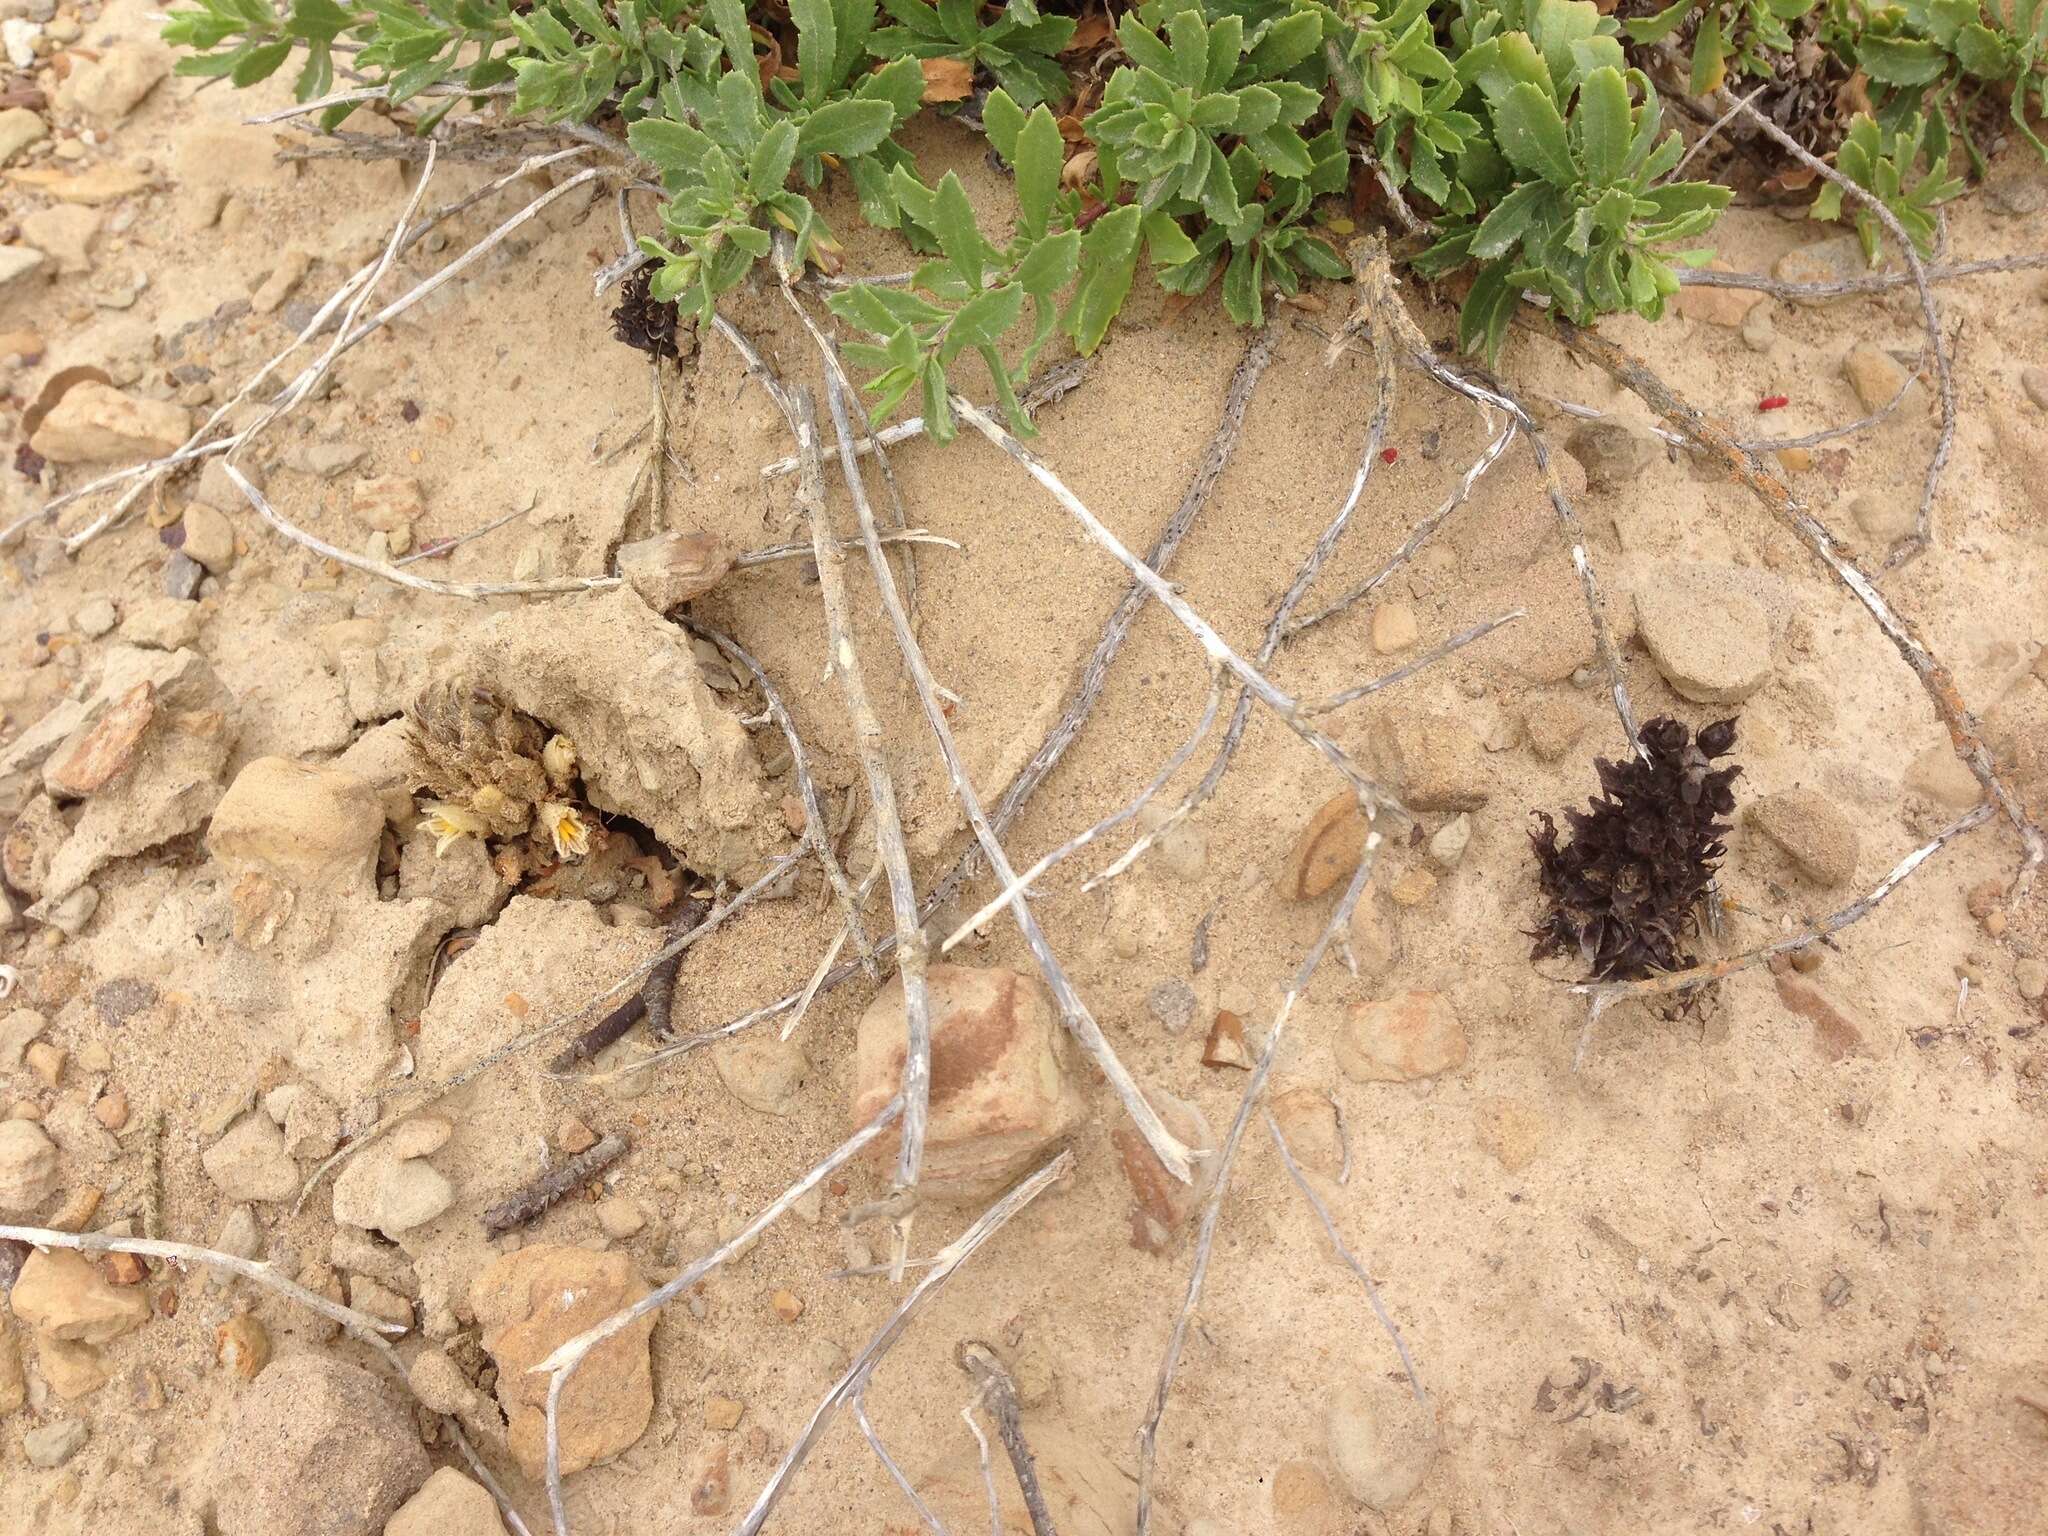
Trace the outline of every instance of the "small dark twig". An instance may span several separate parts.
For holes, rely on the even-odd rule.
[[[647,1016],[651,1035],[664,1039],[670,1031],[670,1011],[676,979],[685,950],[678,948],[663,954],[649,971],[640,989],[582,1034],[549,1063],[548,1071],[561,1074],[595,1057],[623,1037],[636,1021]],[[684,937],[701,925],[709,912],[709,904],[700,899],[685,896],[668,928],[668,941]]]
[[[1022,1433],[1021,1412],[1013,1378],[990,1347],[978,1341],[964,1339],[954,1352],[957,1365],[975,1381],[994,1417],[998,1435],[1008,1455],[1036,1536],[1057,1536],[1057,1531],[1036,1476],[1035,1461]]]
[[[611,1133],[584,1152],[547,1171],[503,1201],[488,1208],[481,1217],[485,1230],[494,1237],[529,1223],[625,1154],[630,1145],[622,1135]]]

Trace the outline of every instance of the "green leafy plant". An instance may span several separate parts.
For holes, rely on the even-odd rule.
[[[893,174],[911,162],[889,135],[919,107],[923,74],[909,58],[855,78],[874,16],[873,0],[792,0],[799,37],[797,87],[775,80],[771,94],[763,91],[750,32],[739,0],[709,0],[716,41],[693,26],[683,34],[680,70],[664,80],[653,100],[658,107],[631,125],[631,147],[659,170],[668,199],[661,214],[666,241],[643,237],[642,249],[661,263],[650,285],[653,298],[677,303],[708,320],[718,297],[736,287],[770,249],[775,227],[793,235],[799,261],[834,257],[838,247],[807,195],[789,186],[793,174],[809,189],[822,182],[828,161],[848,167],[868,223],[900,228],[903,212]]]
[[[1517,297],[1525,290],[1541,291],[1560,312],[1583,324],[1598,313],[1630,310],[1656,319],[1679,283],[1657,247],[1705,232],[1732,195],[1726,187],[1696,182],[1660,184],[1683,152],[1675,132],[1659,137],[1660,111],[1645,79],[1604,64],[1579,79],[1568,112],[1532,65],[1542,61],[1527,56],[1508,69],[1526,74],[1500,93],[1492,115],[1502,153],[1525,177],[1478,221],[1448,231],[1423,258],[1425,270],[1446,271],[1472,260],[1482,264],[1461,312],[1461,342],[1496,355]],[[1645,94],[1642,106],[1631,103],[1631,83]]]
[[[1690,90],[1701,96],[1721,87],[1731,74],[1762,79],[1773,78],[1796,44],[1788,24],[1811,13],[1819,0],[1679,0],[1655,14],[1626,21],[1623,31],[1636,43],[1653,43],[1672,37],[1696,17],[1690,40]]]
[[[2048,0],[1904,0],[1895,4],[1871,4],[1864,0],[1830,0],[1823,36],[1869,77],[1878,125],[1891,134],[1916,115],[1942,119],[1964,147],[1979,175],[1986,165],[1970,124],[1977,106],[1985,96],[2004,96],[2008,118],[2045,159],[2048,149],[2027,118],[2048,108]]]
[[[950,59],[986,69],[1015,102],[1027,107],[1064,98],[1071,82],[1056,57],[1072,38],[1076,23],[1068,17],[1040,15],[1034,0],[1012,0],[986,22],[979,0],[940,0],[936,6],[917,0],[882,0],[889,15],[900,24],[875,31],[868,46],[881,58]]]
[[[1948,157],[1945,132],[1938,117],[1931,121],[1916,114],[1896,132],[1886,132],[1870,115],[1858,114],[1836,156],[1836,168],[1857,185],[1874,194],[1899,221],[1922,255],[1932,254],[1937,228],[1934,208],[1962,191],[1964,180],[1946,173]],[[1869,206],[1859,202],[1848,205],[1867,261],[1876,263],[1883,238],[1883,223]],[[1841,220],[1845,205],[1844,189],[1832,181],[1823,183],[1809,214],[1816,219]],[[1937,169],[1921,172],[1922,159]]]
[[[1328,58],[1346,110],[1355,112],[1374,128],[1374,154],[1397,190],[1410,184],[1437,206],[1458,215],[1473,212],[1472,196],[1455,174],[1458,161],[1479,139],[1483,124],[1462,105],[1468,88],[1438,43],[1431,0],[1405,0],[1383,17],[1368,0],[1362,0],[1330,16]]]
[[[1061,195],[1062,141],[1050,112],[1041,104],[1028,115],[999,88],[988,100],[986,114],[991,140],[1014,171],[1018,198],[1017,232],[1007,245],[997,249],[980,230],[958,176],[949,172],[934,191],[903,170],[896,172],[897,194],[922,225],[932,230],[943,256],[919,267],[907,289],[857,284],[829,300],[834,313],[877,339],[845,348],[850,360],[878,371],[870,386],[877,416],[889,414],[914,391],[920,394],[927,432],[943,441],[955,432],[946,371],[963,352],[974,351],[986,365],[1005,413],[1020,432],[1031,430],[1014,392],[1055,330],[1060,313],[1057,297],[1075,278],[1085,237],[1074,224],[1075,203]],[[1023,316],[1028,301],[1035,313],[1029,336],[1014,364],[1005,360],[999,345]]]

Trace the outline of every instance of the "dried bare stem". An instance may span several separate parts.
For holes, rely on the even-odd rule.
[[[900,531],[908,525],[905,507],[886,447],[874,427],[856,384],[845,369],[830,336],[817,323],[795,292],[794,283],[798,274],[793,237],[782,233],[775,241],[775,262],[782,294],[820,351],[830,380],[835,381],[844,397],[844,408],[834,413],[836,418],[848,414],[859,426],[858,440],[842,433],[834,453],[843,465],[853,461],[840,451],[855,441],[866,441],[880,470],[889,505],[893,529]],[[903,598],[914,627],[921,619],[914,547],[901,548]]]
[[[1326,367],[1334,361],[1350,337],[1362,331],[1370,337],[1375,366],[1375,403],[1368,420],[1366,441],[1347,495],[1310,550],[1270,617],[1257,658],[1258,667],[1267,666],[1278,652],[1294,612],[1345,534],[1377,464],[1395,403],[1398,383],[1386,310],[1394,301],[1392,272],[1383,241],[1370,240],[1354,247],[1353,261],[1359,296],[1351,315],[1325,354]],[[1249,721],[1253,700],[1252,689],[1241,690],[1221,745],[1200,781],[1164,821],[1136,840],[1120,856],[1082,886],[1089,891],[1122,873],[1172,828],[1193,815],[1215,793],[1233,761]],[[1365,793],[1359,781],[1348,774],[1355,790]]]
[[[1553,509],[1568,538],[1598,654],[1609,680],[1610,698],[1632,751],[1645,756],[1627,686],[1625,669],[1606,621],[1598,583],[1586,546],[1584,530],[1566,494],[1549,446],[1527,409],[1497,381],[1480,382],[1440,360],[1403,310],[1398,318],[1411,359],[1442,385],[1472,400],[1506,412],[1528,438]]]
[[[613,1132],[582,1152],[543,1173],[510,1196],[486,1209],[481,1218],[484,1229],[494,1238],[534,1220],[573,1191],[588,1184],[598,1174],[625,1155],[630,1145],[624,1136]]]
[[[1936,445],[1926,470],[1913,533],[1901,541],[1885,558],[1883,570],[1892,571],[1919,555],[1930,543],[1932,505],[1942,472],[1952,451],[1958,412],[1956,392],[1939,313],[1923,261],[1910,235],[1883,200],[1808,150],[1748,101],[1737,101],[1724,88],[1717,98],[1745,116],[1787,153],[1869,209],[1898,244],[1917,290],[1937,380],[1941,419]]]
[[[1207,660],[1230,671],[1291,730],[1335,768],[1360,796],[1394,809],[1399,802],[1365,775],[1336,742],[1304,721],[1299,703],[1271,682],[1258,667],[1244,659],[1162,578],[1142,563],[1047,465],[977,406],[957,395],[951,398],[959,416],[1014,460],[1070,514],[1096,544],[1140,580],[1183,628],[1198,641]]]
[[[1767,509],[1789,525],[1802,542],[1861,603],[1922,685],[1956,752],[2020,836],[2026,855],[2011,892],[2014,899],[2024,896],[2048,850],[2040,829],[2033,824],[2022,801],[2003,779],[1950,671],[1924,645],[1911,621],[1895,611],[1857,564],[1840,552],[1829,532],[1770,470],[1736,443],[1730,431],[1683,400],[1639,359],[1595,332],[1585,331],[1559,319],[1553,333],[1567,349],[1602,368],[1747,486]]]
[[[999,834],[1005,831],[1072,744],[1101,696],[1109,669],[1151,593],[1145,582],[1133,579],[1110,617],[1062,714],[994,807],[990,818]],[[1164,572],[1214,489],[1241,436],[1244,416],[1257,381],[1271,357],[1270,333],[1263,329],[1253,334],[1232,376],[1222,415],[1188,489],[1149,550],[1145,562],[1152,571]],[[649,1067],[736,1035],[763,1021],[804,1009],[816,993],[836,987],[861,971],[855,963],[830,968],[806,986],[644,1059],[639,1065]],[[922,911],[927,917],[950,899],[979,868],[980,849],[971,843],[927,898]],[[877,940],[876,955],[885,957],[894,946],[893,934]],[[759,358],[748,342],[744,352]]]
[[[1917,284],[1912,272],[1877,274],[1835,281],[1795,282],[1757,273],[1727,272],[1704,268],[1681,268],[1676,271],[1681,286],[1718,287],[1754,291],[1791,301],[1881,294]],[[1923,265],[1922,274],[1931,285],[1977,276],[2048,267],[2048,252],[2033,252],[1952,264]]]
[[[1525,610],[1517,609],[1472,626],[1454,635],[1391,672],[1380,677],[1333,694],[1320,702],[1305,707],[1307,713],[1314,714],[1329,712],[1407,680],[1459,650],[1525,615]]]
[[[796,1471],[800,1468],[839,1408],[863,1389],[878,1365],[919,1309],[945,1285],[955,1271],[997,1231],[1055,1181],[1064,1176],[1072,1166],[1073,1152],[1063,1151],[1000,1198],[964,1232],[936,1254],[928,1270],[866,1344],[816,1408],[738,1527],[734,1536],[758,1536]]]
[[[974,1410],[982,1400],[982,1394],[978,1393],[961,1409],[961,1416],[976,1443],[983,1484],[989,1507],[991,1536],[1003,1536],[999,1500],[995,1484],[991,1454],[987,1439],[974,1415]]]
[[[1634,981],[1574,983],[1568,990],[1592,997],[1595,1014],[1616,1002],[1670,995],[1708,984],[1831,936],[1869,914],[1918,868],[1951,841],[1994,818],[1995,807],[1982,802],[1901,859],[1876,885],[1856,900],[1795,933],[1737,955]]]
[[[848,1402],[857,1425],[881,1464],[915,1510],[924,1526],[936,1536],[950,1536],[948,1530],[911,1483],[882,1441],[866,1411],[863,1391],[855,1391]]]
[[[1360,862],[1325,925],[1290,982],[1232,1124],[1210,1174],[1212,1182],[1198,1228],[1194,1259],[1183,1301],[1169,1335],[1149,1413],[1138,1433],[1139,1461],[1136,1536],[1148,1536],[1158,1432],[1168,1404],[1173,1379],[1195,1313],[1199,1305],[1222,1208],[1235,1158],[1279,1051],[1292,1011],[1337,935],[1343,932],[1370,878],[1381,840],[1374,807],[1368,801],[1364,806],[1368,827]]]
[[[1301,1170],[1274,1116],[1268,1108],[1264,1113],[1265,1122],[1289,1175],[1314,1210],[1335,1252],[1361,1283],[1371,1307],[1399,1356],[1417,1402],[1428,1410],[1430,1400],[1399,1327],[1386,1308],[1366,1268],[1343,1241],[1325,1201]]]
[[[558,1417],[560,1395],[569,1378],[593,1349],[644,1316],[657,1311],[746,1248],[802,1198],[879,1137],[901,1114],[905,1104],[900,1094],[892,1098],[867,1124],[846,1139],[719,1248],[690,1264],[657,1289],[556,1347],[530,1370],[549,1374],[546,1410],[546,1482],[557,1536],[568,1536],[569,1528],[562,1495]]]
[[[877,973],[872,947],[859,918],[859,901],[831,844],[825,817],[810,770],[808,753],[779,693],[758,661],[731,637],[685,616],[683,622],[688,631],[710,641],[729,657],[741,663],[756,680],[771,716],[785,737],[806,818],[804,840],[817,855],[839,903],[847,928],[871,977]]]
[[[1408,537],[1373,576],[1349,590],[1327,606],[1307,616],[1289,621],[1284,638],[1290,638],[1322,623],[1367,598],[1413,557],[1459,506],[1468,500],[1479,480],[1495,465],[1511,444],[1519,427],[1511,417],[1462,475],[1458,485],[1435,512],[1415,525]],[[1493,430],[1492,412],[1481,406],[1488,432]]]
[[[1220,669],[1212,667],[1207,701],[1193,733],[1172,753],[1155,776],[1134,799],[1047,853],[1001,888],[983,907],[959,924],[941,945],[941,953],[948,952],[1041,878],[1048,870],[1134,817],[1162,790],[1190,759],[1212,729],[1220,707],[1223,690]]]
[[[1020,1404],[1013,1379],[991,1347],[979,1341],[963,1341],[956,1350],[956,1363],[978,1384],[980,1400],[987,1402],[995,1419],[998,1435],[1009,1457],[1035,1536],[1056,1536],[1055,1528],[1036,1475],[1035,1461],[1022,1432]],[[992,1516],[996,1506],[992,1485],[990,1491]]]
[[[895,927],[897,964],[904,986],[907,1045],[901,1083],[905,1107],[903,1131],[893,1184],[899,1191],[914,1189],[919,1176],[926,1130],[931,1068],[931,1020],[926,975],[926,943],[896,799],[895,785],[884,755],[884,734],[869,697],[859,656],[852,642],[851,609],[842,553],[827,521],[814,408],[807,390],[794,392],[790,422],[805,466],[799,476],[798,505],[810,523],[826,626],[829,671],[837,678],[854,726],[856,745],[872,804],[878,860],[887,873]],[[898,1228],[896,1253],[901,1256],[907,1241],[907,1215]],[[863,537],[869,534],[869,518],[863,515]]]
[[[851,446],[855,437],[836,357],[826,372],[827,397],[840,444],[841,466],[867,543],[870,569],[930,729],[946,765],[953,794],[961,806],[996,879],[1010,888],[1016,874],[967,774],[913,627],[909,612],[876,536],[878,529]],[[1061,1013],[1063,1024],[1100,1069],[1162,1165],[1184,1183],[1192,1178],[1189,1151],[1164,1124],[1118,1056],[1074,987],[1022,895],[1013,893],[1008,905]],[[922,966],[924,937],[921,928],[916,931],[917,963]],[[899,967],[905,964],[906,936],[899,927]],[[820,333],[820,347],[830,354],[833,343]]]
[[[734,560],[734,569],[741,569],[812,556],[814,546],[808,540],[800,542],[786,542],[739,554]],[[921,528],[885,531],[879,536],[885,545],[915,543],[960,551],[965,548],[959,541]],[[840,548],[847,550],[863,548],[862,542],[857,537],[840,540]]]

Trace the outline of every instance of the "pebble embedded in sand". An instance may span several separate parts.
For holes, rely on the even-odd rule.
[[[1635,592],[1640,637],[1664,678],[1678,694],[1696,703],[1727,704],[1746,700],[1768,681],[1773,667],[1770,621],[1760,602],[1726,584],[1668,569]]]
[[[1356,1501],[1383,1513],[1409,1499],[1427,1475],[1436,1450],[1427,1409],[1413,1399],[1406,1382],[1368,1377],[1360,1382],[1347,1384],[1333,1391],[1326,1407],[1326,1432],[1329,1454],[1340,1484]]]
[[[39,1126],[27,1120],[11,1119],[0,1123],[0,1211],[22,1216],[32,1215],[45,1205],[58,1187],[59,1164],[56,1146]]]
[[[1152,1254],[1163,1251],[1205,1198],[1209,1185],[1205,1164],[1198,1164],[1194,1180],[1181,1182],[1166,1170],[1134,1124],[1124,1116],[1110,1134],[1132,1194],[1131,1245]],[[1216,1143],[1207,1121],[1198,1108],[1154,1087],[1146,1096],[1170,1133],[1196,1154],[1211,1151]]]
[[[1293,900],[1308,900],[1320,895],[1351,875],[1362,856],[1367,830],[1365,820],[1354,795],[1347,791],[1332,797],[1315,811],[1291,847],[1276,883],[1282,894]]]
[[[41,422],[31,442],[34,451],[53,464],[70,464],[153,459],[173,453],[190,434],[190,414],[185,408],[168,402],[127,395],[109,385],[89,380],[74,385]]]
[[[151,1316],[150,1298],[135,1288],[113,1285],[91,1261],[75,1251],[55,1249],[31,1253],[7,1297],[15,1317],[42,1339],[52,1339],[69,1344],[96,1345],[106,1344],[142,1326]]]
[[[1873,413],[1887,409],[1904,389],[1906,395],[1900,403],[1898,419],[1910,421],[1910,408],[1916,404],[1917,384],[1908,388],[1909,373],[1890,353],[1867,340],[1854,345],[1844,356],[1842,363],[1843,374],[1866,412]]]
[[[1387,603],[1375,610],[1371,626],[1371,640],[1375,651],[1381,655],[1391,655],[1413,647],[1419,638],[1419,624],[1413,607],[1405,603]]]
[[[1437,1075],[1463,1065],[1468,1055],[1464,1028],[1449,998],[1438,992],[1411,990],[1388,998],[1352,1005],[1333,1042],[1337,1061],[1344,1073],[1356,1081],[1402,1082]]]
[[[431,1471],[403,1391],[385,1377],[312,1351],[278,1358],[231,1402],[208,1480],[220,1536],[365,1536],[379,1530]]]
[[[1005,969],[936,965],[929,972],[932,1050],[930,1100],[921,1195],[949,1199],[975,1198],[1002,1187],[1035,1166],[1079,1121],[1082,1106],[1065,1068],[1065,1039],[1049,997],[1036,979]],[[880,991],[858,1024],[852,1123],[865,1125],[899,1089],[905,1054],[904,1000],[900,975]]]
[[[509,1418],[506,1440],[527,1476],[539,1477],[545,1465],[545,1407],[549,1377],[532,1369],[558,1346],[649,1293],[629,1256],[536,1243],[495,1261],[472,1281],[469,1297],[485,1348],[498,1366],[497,1399]],[[648,1346],[655,1319],[647,1314],[595,1346],[562,1390],[558,1415],[562,1473],[569,1474],[613,1457],[637,1442],[654,1410]]]
[[[265,1114],[253,1113],[242,1116],[200,1159],[207,1177],[232,1201],[278,1202],[292,1198],[299,1189],[298,1169],[286,1149],[283,1135]]]
[[[1831,888],[1845,885],[1855,877],[1860,846],[1854,829],[1832,802],[1812,790],[1797,788],[1767,796],[1750,804],[1743,819],[1786,854],[1802,873],[1819,885]]]
[[[496,1502],[486,1489],[451,1466],[438,1468],[415,1495],[406,1501],[385,1525],[383,1536],[507,1536]]]

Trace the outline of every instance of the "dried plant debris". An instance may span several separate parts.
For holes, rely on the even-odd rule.
[[[445,680],[426,689],[407,715],[407,740],[413,756],[413,787],[430,795],[425,818],[442,852],[460,836],[509,838],[525,834],[551,845],[557,859],[577,858],[588,851],[593,820],[574,798],[577,752],[570,740],[499,700],[490,690],[458,680]]]
[[[1716,875],[1734,805],[1732,783],[1740,766],[1713,767],[1733,750],[1737,724],[1729,718],[1700,729],[1696,741],[1685,722],[1659,716],[1640,732],[1646,759],[1595,760],[1603,791],[1582,811],[1565,811],[1571,839],[1560,847],[1557,825],[1547,813],[1535,812],[1539,826],[1531,834],[1548,911],[1536,930],[1533,956],[1574,955],[1587,966],[1590,980],[1633,980],[1694,964],[1685,942],[1698,929],[1698,910]]]
[[[681,354],[677,340],[679,312],[676,303],[656,300],[650,294],[650,281],[654,267],[644,266],[629,275],[621,285],[621,298],[612,313],[614,335],[621,343],[659,359],[679,360]]]

